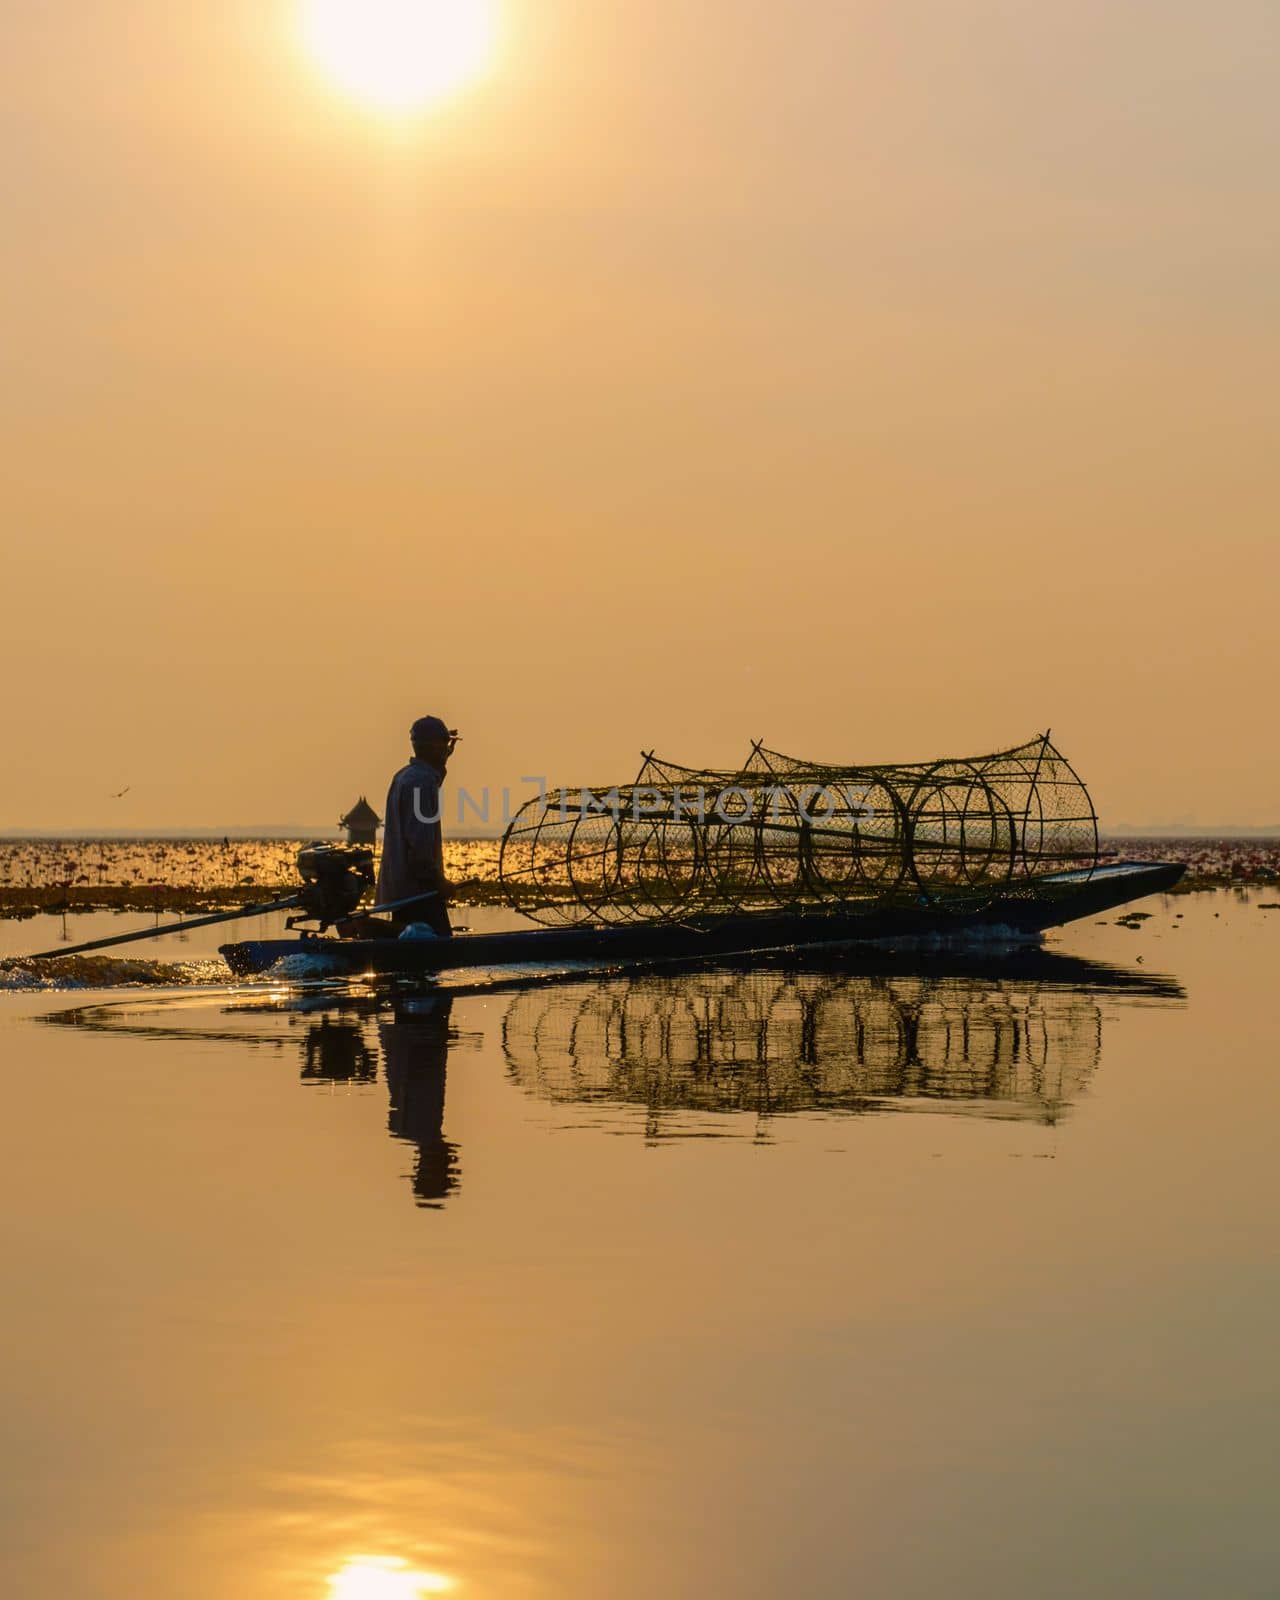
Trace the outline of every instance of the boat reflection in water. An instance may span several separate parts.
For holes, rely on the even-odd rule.
[[[707,971],[682,977],[639,976],[521,994],[503,1020],[503,1042],[511,1079],[527,1091],[557,1102],[629,1104],[646,1108],[645,1133],[651,1138],[711,1130],[696,1114],[753,1113],[763,1135],[770,1117],[798,1112],[843,1113],[934,1110],[1055,1123],[1085,1087],[1100,1059],[1103,1020],[1100,1002],[1109,995],[1180,999],[1182,990],[1171,980],[1036,952],[963,975],[904,970],[855,975],[830,969]]]
[[[1037,951],[993,956],[935,958],[860,954],[858,974],[812,957],[675,973],[543,974],[538,982],[502,976],[456,988],[349,987],[247,995],[210,1007],[152,999],[78,1008],[49,1019],[155,1038],[217,1040],[300,1054],[303,1084],[387,1088],[389,1134],[417,1147],[411,1183],[417,1205],[439,1208],[461,1184],[460,1151],[445,1134],[447,1072],[451,1052],[485,1045],[483,1035],[458,1031],[454,1015],[468,997],[514,991],[501,1021],[501,1046],[508,1080],[522,1091],[563,1109],[612,1110],[615,1131],[635,1130],[651,1140],[712,1134],[767,1139],[777,1116],[922,1111],[1056,1123],[1087,1085],[1100,1060],[1105,1003],[1179,1000],[1184,993],[1173,979]]]
[[[502,1016],[501,1041],[509,1080],[523,1091],[556,1105],[614,1108],[649,1139],[732,1133],[767,1139],[772,1118],[788,1114],[932,1111],[1055,1124],[1086,1087],[1100,1060],[1105,1002],[1181,999],[1183,990],[1170,978],[1035,951],[949,964],[943,973],[924,960],[886,959],[884,971],[853,974],[821,961],[665,974],[616,974],[520,987]],[[340,1000],[280,1000],[281,1007],[335,1005],[346,1015],[311,1022],[306,1039],[304,1077],[340,1081],[356,1071],[374,1076],[373,1024],[391,1104],[389,1131],[420,1149],[414,1187],[420,1204],[437,1203],[458,1184],[458,1152],[443,1135],[446,1058],[459,1037],[450,1024],[451,994],[388,997],[374,993]]]

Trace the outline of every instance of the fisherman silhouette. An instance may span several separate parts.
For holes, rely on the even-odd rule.
[[[437,716],[418,717],[409,731],[414,758],[392,778],[386,801],[382,849],[376,891],[377,902],[382,905],[404,902],[408,897],[419,897],[416,904],[401,907],[392,914],[392,927],[401,931],[415,924],[424,924],[439,938],[453,934],[447,907],[452,887],[445,874],[443,839],[441,829],[442,804],[440,791],[459,735]]]

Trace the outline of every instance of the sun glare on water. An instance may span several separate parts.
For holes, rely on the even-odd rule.
[[[492,55],[496,29],[493,0],[303,0],[301,12],[303,42],[314,63],[341,89],[370,108],[396,115],[426,109],[480,76]]]
[[[452,1581],[443,1575],[411,1568],[408,1563],[398,1558],[368,1556],[351,1558],[341,1569],[330,1577],[328,1600],[421,1600],[425,1597],[449,1592],[454,1586]]]

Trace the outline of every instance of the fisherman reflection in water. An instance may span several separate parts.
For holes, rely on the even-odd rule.
[[[371,1010],[378,1016],[377,1031],[389,1099],[388,1130],[393,1138],[416,1145],[418,1154],[412,1180],[418,1205],[438,1207],[459,1184],[457,1147],[446,1140],[443,1130],[448,1050],[457,1037],[450,1024],[451,995],[417,995],[397,997],[389,1014],[380,1010],[380,1002],[356,1002],[353,1008],[341,1007],[339,1016],[325,1015],[310,1023],[303,1043],[302,1082],[312,1084],[374,1084],[378,1075],[379,1050],[369,1035],[367,1019]],[[343,1013],[352,1009],[355,1017]]]
[[[397,933],[424,926],[440,938],[453,934],[447,907],[451,887],[444,873],[441,787],[459,735],[437,716],[423,716],[409,729],[414,758],[393,777],[386,800],[383,848],[377,885],[377,901],[381,906],[421,895],[431,896],[390,914]]]
[[[448,1051],[452,1036],[450,1026],[451,996],[410,996],[397,1001],[392,1019],[379,1021],[378,1027],[390,1100],[388,1128],[392,1136],[417,1144],[418,1158],[412,1185],[419,1206],[438,1207],[459,1182],[457,1148],[445,1139],[443,1129]]]

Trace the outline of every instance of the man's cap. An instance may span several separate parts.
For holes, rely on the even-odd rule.
[[[441,718],[429,715],[418,718],[412,725],[410,731],[410,739],[413,744],[434,741],[446,742],[457,737],[457,730],[448,728]]]

